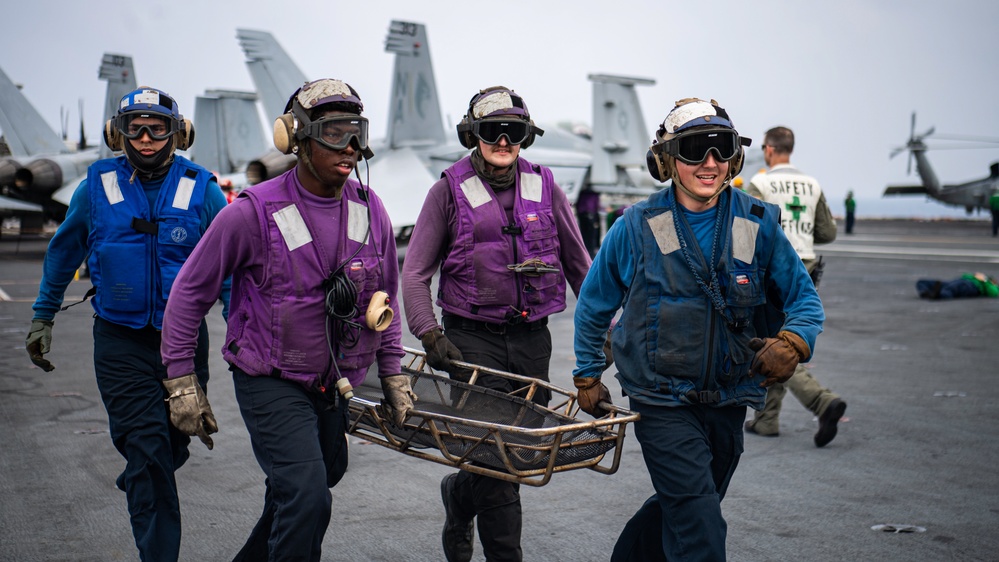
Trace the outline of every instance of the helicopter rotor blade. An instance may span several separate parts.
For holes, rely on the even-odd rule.
[[[935,135],[935,139],[939,140],[960,141],[987,143],[999,143],[999,138],[995,137],[980,136],[974,135],[959,135],[942,133]]]

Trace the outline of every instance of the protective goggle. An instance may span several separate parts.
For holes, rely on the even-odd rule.
[[[178,132],[179,128],[177,121],[170,119],[164,119],[161,115],[140,113],[134,113],[114,116],[114,126],[120,133],[124,137],[131,140],[140,139],[144,134],[148,134],[153,140],[159,141],[167,139],[174,134]],[[158,120],[154,123],[144,123],[140,124],[132,122],[137,118],[152,117]]]
[[[333,150],[343,150],[354,141],[356,150],[364,151],[368,149],[368,122],[366,118],[355,115],[329,115],[314,121],[303,124],[302,134]]]
[[[498,143],[503,136],[507,136],[507,142],[511,145],[519,145],[526,141],[529,137],[531,133],[531,126],[529,122],[519,119],[512,119],[508,120],[482,120],[473,122],[472,127],[472,132],[474,136],[486,144],[493,145]]]
[[[732,129],[716,129],[710,130],[692,131],[688,133],[682,133],[676,137],[663,142],[661,151],[689,165],[694,165],[702,163],[711,151],[714,151],[716,160],[723,162],[731,160],[740,154],[742,144],[748,145],[748,139],[743,139]]]

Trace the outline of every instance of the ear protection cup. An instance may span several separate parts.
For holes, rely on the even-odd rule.
[[[182,128],[176,135],[177,141],[177,150],[186,150],[192,146],[195,138],[195,132],[193,124],[191,120],[185,118],[183,121]]]
[[[477,145],[477,140],[471,132],[472,127],[467,113],[456,127],[459,141],[461,145],[467,149],[474,149]]]
[[[276,149],[284,154],[290,154],[295,146],[295,117],[290,113],[285,113],[280,116],[274,121],[273,130],[273,143]]]
[[[730,161],[730,166],[729,179],[733,178],[739,175],[743,167],[744,162],[744,158],[745,152],[744,147],[740,146],[738,155]]]
[[[653,144],[647,152],[646,159],[647,168],[651,176],[659,182],[664,183],[672,178],[675,171],[671,158],[666,155],[662,154],[661,147],[659,143],[660,136],[657,132],[657,139],[654,140]]]
[[[540,128],[536,127],[533,120],[529,120],[530,128],[530,133],[527,139],[520,144],[522,149],[527,149],[533,144],[535,140],[537,135],[543,135],[544,131]]]
[[[646,156],[646,162],[647,168],[651,176],[658,182],[665,182],[666,178],[664,177],[657,157],[651,149],[648,149]]]
[[[105,144],[113,151],[119,151],[123,150],[123,138],[116,129],[113,124],[113,120],[108,120],[105,125],[103,136]]]

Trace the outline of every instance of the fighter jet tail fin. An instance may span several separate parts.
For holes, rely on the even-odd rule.
[[[193,161],[219,174],[230,174],[243,171],[248,163],[266,150],[265,138],[256,104],[257,97],[254,93],[226,90],[207,90],[204,95],[196,98],[195,109],[196,141],[191,150]]]
[[[246,63],[257,92],[263,104],[266,119],[271,122],[284,113],[284,108],[290,95],[308,81],[305,75],[297,66],[272,35],[264,31],[237,29],[237,37],[246,57]]]
[[[12,157],[28,157],[43,154],[52,154],[70,152],[58,134],[42,117],[8,76],[0,68],[0,127]]]
[[[652,85],[656,82],[651,79],[603,74],[591,74],[587,77],[593,82],[593,161],[590,173],[590,181],[596,191],[631,191],[621,187],[654,183],[645,171],[646,154],[651,138],[647,131],[635,85]]]
[[[120,100],[128,93],[135,90],[137,86],[132,58],[131,56],[109,53],[104,53],[99,71],[99,78],[107,81],[107,87],[104,108],[104,120],[101,124],[103,130],[105,123],[113,118],[117,112]],[[99,158],[107,158],[112,156],[112,151],[105,143],[100,142]]]
[[[416,23],[393,20],[385,41],[385,50],[396,55],[394,65],[389,113],[389,123],[386,139],[389,148],[413,147],[445,144],[447,137],[444,129],[425,25]]]

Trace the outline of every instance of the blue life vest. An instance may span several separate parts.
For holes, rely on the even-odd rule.
[[[731,189],[720,198],[718,212],[723,213],[716,268],[725,313],[721,313],[696,280],[691,270],[691,264],[705,282],[710,282],[706,256],[702,257],[696,238],[684,219],[674,216],[671,187],[628,209],[623,217],[630,236],[634,238],[636,275],[624,303],[622,316],[611,334],[620,383],[629,396],[641,402],[664,405],[703,404],[711,406],[747,405],[762,409],[767,390],[758,386],[764,377],[749,374],[754,353],[747,344],[753,337],[767,337],[780,326],[780,319],[770,318],[764,281],[780,226],[777,207]],[[681,245],[686,244],[688,260]]]
[[[88,168],[87,182],[90,198],[91,226],[89,244],[92,250],[88,263],[92,282],[96,290],[93,306],[98,316],[113,323],[138,329],[151,325],[161,330],[164,310],[173,283],[180,269],[202,236],[201,217],[207,186],[214,174],[183,157],[175,155],[174,162],[163,181],[152,210],[139,178],[132,178],[133,170],[124,156],[97,161]]]

